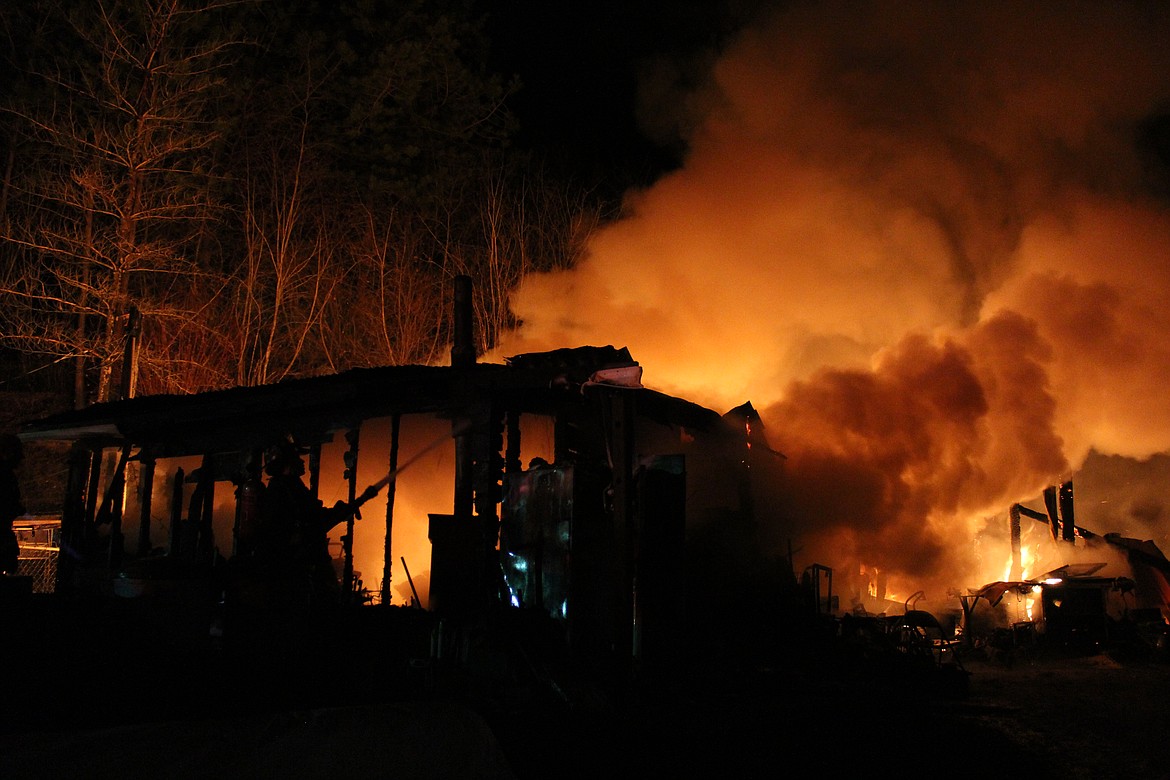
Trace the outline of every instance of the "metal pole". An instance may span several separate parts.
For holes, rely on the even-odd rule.
[[[414,584],[404,557],[400,557],[413,597],[415,606],[421,609],[421,602]]]

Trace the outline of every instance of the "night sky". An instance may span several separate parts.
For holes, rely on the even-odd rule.
[[[779,0],[687,0],[671,3],[667,11],[654,0],[546,3],[535,0],[481,0],[476,8],[484,17],[493,49],[490,67],[503,76],[518,76],[522,87],[509,103],[522,121],[516,143],[544,154],[553,165],[590,183],[604,181],[608,187],[647,186],[662,174],[681,165],[687,146],[672,118],[662,119],[676,107],[660,101],[683,101],[710,76],[709,67],[738,33],[766,16],[802,4]],[[1170,107],[1163,106],[1135,129],[1134,140],[1145,162],[1147,190],[1170,196]],[[830,10],[827,15],[847,16]]]
[[[707,3],[695,0],[671,4],[668,12],[651,0],[549,3],[532,0],[499,0],[481,4],[494,50],[492,66],[499,74],[518,76],[522,86],[511,102],[521,122],[518,145],[539,151],[553,167],[589,185],[620,191],[628,186],[644,186],[680,164],[684,146],[676,133],[651,127],[641,92],[651,73],[669,71],[677,86],[687,87],[687,80],[703,72],[695,67],[737,27],[736,16],[724,3]]]

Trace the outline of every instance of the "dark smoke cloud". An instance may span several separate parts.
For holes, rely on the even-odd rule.
[[[1006,503],[1035,489],[1035,474],[1057,474],[1067,470],[1059,439],[1052,433],[1055,402],[1048,389],[1042,364],[1048,353],[1032,324],[1017,314],[1003,313],[965,333],[963,339],[934,340],[912,335],[882,354],[872,370],[825,369],[790,386],[786,399],[767,410],[770,436],[782,443],[788,456],[791,516],[814,558],[842,561],[858,560],[920,579],[961,562],[950,559],[956,537],[971,539],[969,519],[987,509],[990,497]]]
[[[584,343],[628,344],[651,385],[726,409],[750,397],[764,412],[774,445],[789,454],[794,522],[824,549],[917,577],[970,556],[966,544],[987,516],[1076,471],[1091,451],[1142,458],[1170,449],[1170,350],[1162,335],[1170,330],[1170,220],[1149,179],[1149,130],[1170,106],[1170,11],[1155,3],[953,3],[790,3],[744,33],[715,60],[705,87],[680,100],[690,149],[685,167],[629,199],[627,217],[600,233],[578,269],[529,279],[512,303],[525,324],[504,353]]]

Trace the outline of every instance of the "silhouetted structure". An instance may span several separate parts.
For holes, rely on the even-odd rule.
[[[226,642],[273,616],[268,610],[281,586],[263,575],[265,559],[298,560],[319,573],[329,565],[322,554],[325,529],[344,518],[319,502],[321,447],[342,432],[350,446],[345,455],[350,500],[354,500],[359,462],[358,433],[366,420],[393,419],[391,450],[396,463],[398,420],[414,414],[449,421],[455,448],[451,502],[429,515],[432,550],[429,609],[422,625],[412,616],[413,628],[429,634],[429,657],[471,663],[485,625],[506,624],[510,632],[561,636],[566,657],[593,677],[616,682],[679,663],[684,641],[688,493],[695,494],[712,459],[742,459],[743,433],[710,409],[643,387],[640,367],[625,348],[585,347],[516,356],[501,364],[477,363],[469,345],[469,290],[462,291],[456,317],[463,340],[452,349],[452,366],[401,366],[351,370],[341,374],[186,396],[149,396],[70,411],[27,424],[23,437],[74,442],[63,518],[58,593],[118,591],[135,598],[182,589]],[[554,436],[552,464],[522,468],[521,417],[547,419]],[[260,494],[255,474],[260,454],[289,439],[305,450],[308,485],[270,457],[271,481]],[[133,484],[140,490],[139,548],[127,554],[120,530],[123,497]],[[352,572],[351,526],[343,537],[343,583],[337,601],[354,606],[370,599]],[[231,539],[216,531],[214,508],[230,495],[237,500]],[[151,539],[152,507],[170,506],[169,532],[163,545]],[[742,486],[734,480],[715,485],[733,505]],[[385,514],[388,570],[390,529],[394,509],[391,492]],[[154,480],[154,471],[164,461],[173,464],[170,478]],[[308,545],[292,545],[289,532],[313,537]],[[403,640],[401,652],[418,655],[417,641]],[[140,479],[126,481],[127,465],[138,464]],[[358,620],[367,623],[388,611],[368,610]],[[349,629],[333,625],[325,629],[341,636]],[[527,622],[556,628],[515,628]],[[255,524],[257,495],[263,518]]]

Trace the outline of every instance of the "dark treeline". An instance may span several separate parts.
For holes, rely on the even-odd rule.
[[[599,218],[601,206],[586,193],[543,174],[540,162],[510,144],[518,125],[508,105],[519,84],[487,69],[489,43],[478,20],[462,0],[281,0],[32,0],[0,6],[0,31],[6,56],[0,68],[0,264],[0,335],[12,375],[36,369],[69,391],[78,405],[135,393],[191,392],[378,365],[445,360],[451,281],[459,273],[475,276],[480,348],[486,350],[512,324],[505,297],[527,273],[571,265]],[[131,375],[121,376],[127,331],[140,323],[139,360]]]

